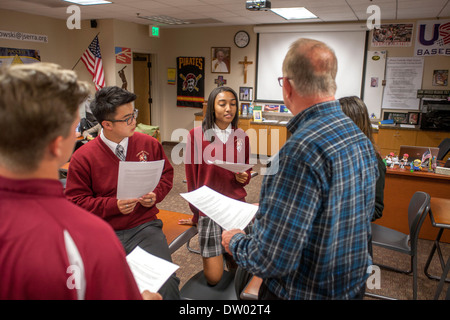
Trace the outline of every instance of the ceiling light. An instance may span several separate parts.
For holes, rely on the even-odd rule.
[[[113,3],[109,1],[99,0],[64,0],[65,2],[69,2],[74,3],[80,5],[86,5],[84,6],[91,5],[108,4]]]
[[[180,19],[162,15],[158,16],[142,16],[139,14],[137,14],[137,17],[143,19],[145,19],[161,23],[171,25],[178,25],[189,24],[191,23]]]
[[[277,8],[271,9],[271,11],[287,20],[313,19],[318,18],[318,17],[304,7],[299,7],[297,8]]]

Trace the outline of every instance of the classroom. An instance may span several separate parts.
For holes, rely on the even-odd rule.
[[[250,184],[245,185],[248,203],[260,202],[260,189],[267,175],[266,167],[293,136],[288,122],[295,117],[284,101],[284,85],[288,78],[283,77],[282,64],[291,44],[299,38],[310,38],[323,42],[333,49],[337,58],[336,99],[351,96],[360,97],[367,108],[373,142],[385,164],[384,205],[382,217],[371,223],[374,238],[373,275],[381,277],[381,287],[366,288],[363,300],[450,300],[449,274],[450,261],[450,213],[450,85],[448,81],[450,66],[450,5],[449,1],[315,0],[253,0],[164,0],[118,0],[94,5],[58,0],[0,0],[0,67],[16,64],[50,62],[75,72],[79,80],[88,82],[91,99],[99,88],[82,58],[95,43],[101,55],[104,87],[116,86],[135,94],[134,106],[137,131],[146,132],[157,140],[173,168],[173,188],[158,205],[173,262],[178,265],[181,295],[196,300],[257,300],[260,280],[254,276],[238,294],[234,283],[235,275],[224,271],[220,290],[201,282],[202,259],[198,253],[197,227],[180,226],[178,221],[192,216],[190,205],[180,194],[187,192],[185,167],[179,155],[188,151],[188,133],[205,121],[210,93],[223,86],[233,88],[239,99],[236,108],[239,118],[237,127],[248,136],[252,169]],[[428,198],[417,225],[419,230],[412,230],[411,208],[417,192],[423,192]],[[313,16],[289,19],[281,17],[275,9],[286,8],[291,12],[297,7],[307,8]],[[380,261],[411,269],[409,272],[394,270]],[[58,172],[64,182],[70,161]],[[76,143],[80,148],[92,142],[84,140]],[[141,152],[138,159],[152,156]],[[84,107],[80,118],[87,117]]]

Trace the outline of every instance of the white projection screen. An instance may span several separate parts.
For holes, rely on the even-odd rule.
[[[259,35],[255,100],[261,102],[283,102],[282,89],[279,85],[277,79],[282,76],[282,63],[286,53],[293,42],[300,38],[309,38],[319,40],[325,43],[334,50],[338,60],[337,86],[336,99],[346,96],[353,95],[361,97],[364,66],[366,37],[366,30],[344,31],[292,32],[273,31],[267,32],[255,29]]]

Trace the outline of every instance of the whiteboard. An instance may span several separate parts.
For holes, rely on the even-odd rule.
[[[256,89],[256,93],[255,97],[257,101],[283,101],[282,93],[282,89],[279,85],[277,79],[282,76],[282,64],[285,56],[291,44],[299,38],[309,38],[321,41],[325,43],[334,50],[338,60],[338,70],[336,79],[337,87],[336,98],[353,95],[361,97],[364,63],[366,35],[366,30],[356,30],[358,31],[296,32],[271,32],[259,34],[257,66]]]

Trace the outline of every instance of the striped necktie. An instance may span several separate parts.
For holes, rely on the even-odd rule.
[[[125,161],[126,155],[125,157],[124,151],[124,147],[122,145],[118,144],[115,150],[115,153],[121,161]]]

